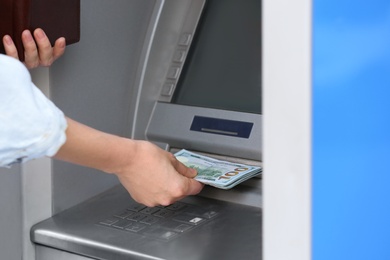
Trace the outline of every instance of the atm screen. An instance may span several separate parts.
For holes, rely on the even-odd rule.
[[[261,16],[261,2],[257,0],[247,0],[243,1],[231,0],[208,0],[206,4],[181,75],[172,100],[176,104],[212,108],[251,113],[261,114]]]

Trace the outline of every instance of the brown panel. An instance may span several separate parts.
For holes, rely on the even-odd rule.
[[[9,34],[13,39],[18,50],[20,60],[24,60],[24,55],[23,46],[21,40],[21,34],[23,30],[28,29],[32,31],[38,28],[42,28],[49,38],[52,44],[60,37],[65,37],[67,45],[80,41],[80,0],[0,0],[0,36],[2,39],[4,35]],[[0,44],[0,52],[4,54],[4,48],[2,42]]]

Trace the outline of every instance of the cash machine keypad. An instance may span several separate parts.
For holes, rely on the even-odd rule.
[[[185,232],[193,229],[217,217],[219,213],[217,207],[213,206],[203,207],[197,206],[182,202],[177,202],[171,205],[164,207],[147,207],[141,204],[134,202],[126,208],[104,219],[97,224],[99,225],[125,231],[167,240],[174,238]]]

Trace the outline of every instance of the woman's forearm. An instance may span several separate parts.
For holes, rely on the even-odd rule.
[[[79,123],[71,119],[67,118],[68,126],[66,133],[67,137],[66,141],[55,156],[55,158],[77,164],[101,170],[108,173],[112,173],[116,174],[122,184],[128,191],[135,200],[148,206],[164,205],[168,205],[188,195],[193,195],[199,193],[204,185],[193,179],[196,175],[196,171],[185,166],[181,163],[170,153],[161,149],[149,142],[129,139],[116,136],[99,131]]]
[[[135,149],[135,141],[117,136],[102,132],[77,122],[69,118],[67,118],[68,127],[66,131],[67,140],[54,157],[55,158],[84,166],[94,168],[109,173],[113,173],[120,172],[121,168],[131,159]],[[123,145],[125,141],[127,144]]]

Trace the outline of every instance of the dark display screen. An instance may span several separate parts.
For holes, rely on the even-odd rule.
[[[172,102],[177,104],[221,109],[228,110],[261,114],[261,38],[261,2],[257,0],[208,0],[206,4],[187,58],[173,97]]]

